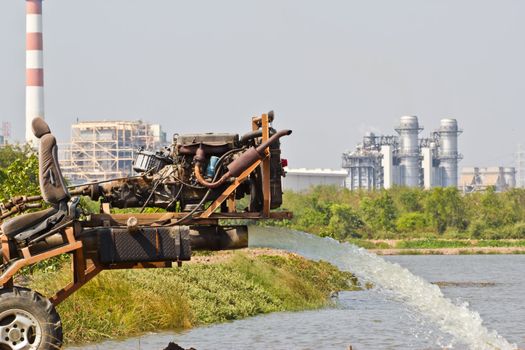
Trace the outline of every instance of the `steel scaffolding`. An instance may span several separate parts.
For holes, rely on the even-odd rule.
[[[71,139],[69,144],[59,145],[61,166],[65,178],[73,184],[95,181],[100,181],[130,175],[132,171],[132,166],[136,151],[141,148],[152,150],[158,149],[164,145],[166,141],[165,135],[158,124],[151,124],[140,121],[87,121],[73,124],[71,128]]]

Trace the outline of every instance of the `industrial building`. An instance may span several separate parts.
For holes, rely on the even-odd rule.
[[[487,188],[492,187],[498,192],[502,192],[516,187],[516,169],[513,167],[463,167],[461,173],[459,187],[463,192],[467,193],[485,191]]]
[[[283,189],[296,192],[300,192],[305,191],[312,187],[320,185],[330,185],[338,187],[344,187],[348,174],[346,170],[318,169],[307,169],[303,168],[297,169],[285,168],[286,175],[283,179]]]
[[[362,189],[360,190],[387,189],[395,185],[401,186],[429,188],[436,187],[458,187],[458,162],[462,157],[458,150],[458,137],[461,132],[455,119],[442,119],[438,130],[432,132],[428,138],[420,138],[419,135],[423,129],[419,124],[417,116],[402,116],[399,125],[395,129],[397,135],[377,135],[370,133],[364,136],[363,142],[358,145],[355,150],[344,153],[342,157],[342,167],[347,170],[348,174],[346,185],[351,190]]]
[[[130,175],[132,171],[132,165],[136,152],[141,148],[149,150],[157,150],[166,144],[166,135],[159,124],[151,124],[140,121],[86,121],[73,124],[71,128],[71,143],[59,145],[59,158],[64,177],[74,184],[111,179]]]

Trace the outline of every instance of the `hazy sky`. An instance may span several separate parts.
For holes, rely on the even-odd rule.
[[[525,143],[524,93],[525,75],[525,0],[385,0],[381,1],[231,0],[188,1],[168,0],[44,0],[44,22],[46,117],[60,141],[68,141],[70,124],[77,119],[142,119],[161,123],[167,132],[219,131],[244,133],[250,128],[249,118],[272,109],[276,112],[275,128],[291,128],[295,133],[284,142],[284,152],[292,167],[340,167],[340,154],[360,141],[364,132],[373,131],[391,134],[401,115],[418,115],[425,134],[438,127],[441,117],[456,117],[464,133],[460,139],[460,151],[466,156],[461,165],[513,165],[513,154],[519,142]],[[15,138],[22,139],[24,127],[25,0],[0,0],[0,120],[11,120]]]

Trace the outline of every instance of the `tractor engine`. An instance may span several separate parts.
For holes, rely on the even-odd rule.
[[[207,202],[214,201],[230,184],[233,180],[244,172],[256,161],[270,155],[270,176],[271,210],[280,207],[282,203],[282,192],[281,179],[285,174],[283,167],[287,160],[281,161],[280,137],[291,134],[289,130],[277,131],[270,127],[269,138],[264,143],[261,130],[250,132],[241,137],[237,134],[213,133],[174,135],[171,147],[154,152],[143,150],[139,151],[134,162],[134,169],[139,175],[103,183],[89,185],[83,189],[85,193],[89,193],[92,199],[97,200],[101,198],[115,208],[135,208],[158,207],[171,211],[190,211],[199,209]],[[236,199],[250,197],[244,210],[250,212],[259,212],[263,206],[263,189],[261,168],[257,167],[237,189],[234,194]]]

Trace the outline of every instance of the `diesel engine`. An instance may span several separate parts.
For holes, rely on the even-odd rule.
[[[169,211],[195,211],[201,209],[206,203],[216,200],[225,190],[231,184],[244,173],[248,174],[236,188],[232,194],[237,200],[249,196],[244,210],[248,212],[260,212],[263,207],[263,171],[269,172],[270,182],[270,209],[280,208],[282,201],[282,190],[281,179],[285,174],[283,167],[287,165],[287,161],[281,158],[280,138],[291,134],[291,130],[277,131],[269,126],[266,141],[263,133],[263,129],[259,124],[259,128],[240,136],[236,134],[212,133],[174,135],[172,145],[156,152],[145,150],[139,151],[134,162],[134,169],[139,175],[107,182],[89,185],[84,188],[84,193],[88,193],[95,200],[101,199],[116,208],[143,208],[152,207],[163,208]],[[269,158],[269,171],[261,168],[249,169],[259,160]],[[273,112],[268,116],[273,122]]]

